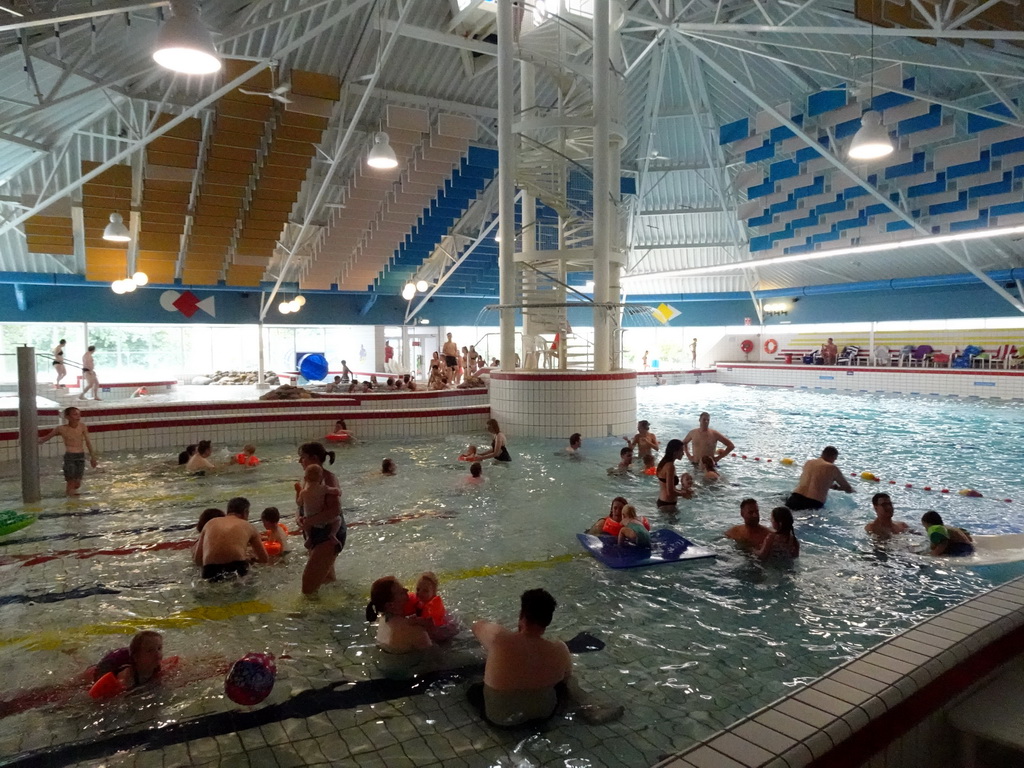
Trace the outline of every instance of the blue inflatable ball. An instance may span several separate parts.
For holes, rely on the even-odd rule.
[[[225,693],[229,699],[240,705],[249,706],[262,702],[272,691],[276,677],[276,666],[271,655],[264,653],[249,653],[234,663],[230,669],[225,680]]]
[[[305,355],[300,361],[299,366],[299,371],[304,378],[310,381],[322,381],[328,374],[329,369],[327,360],[323,355],[315,353]]]

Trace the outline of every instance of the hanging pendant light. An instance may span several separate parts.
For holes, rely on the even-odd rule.
[[[881,117],[877,111],[869,110],[862,115],[860,128],[854,136],[848,154],[850,158],[857,160],[869,160],[882,158],[892,153],[894,149],[890,135],[881,122]]]
[[[104,240],[115,242],[129,242],[131,239],[129,229],[124,225],[122,216],[117,213],[112,213],[109,218],[109,223],[105,228],[102,236]]]
[[[421,279],[416,282],[416,290],[419,292],[425,292],[429,289],[430,285],[427,280]]]
[[[198,10],[192,0],[177,0],[172,2],[173,16],[165,21],[159,32],[152,56],[158,64],[172,71],[187,74],[203,75],[215,73],[221,69],[222,64],[215,48],[211,34],[199,18]]]
[[[880,113],[870,109],[862,114],[860,127],[853,137],[848,153],[849,158],[856,160],[873,160],[882,158],[894,152],[894,146],[888,132],[882,124]],[[869,105],[873,106],[874,90],[873,82],[874,72],[874,23],[871,27],[870,50],[870,66]]]
[[[132,275],[131,280],[136,286],[141,287],[147,285],[149,281],[149,277],[145,272],[141,271],[137,271]]]
[[[374,144],[367,156],[367,165],[373,168],[380,169],[392,169],[398,166],[398,162],[396,154],[389,144],[389,138],[386,132],[377,132],[374,137]]]
[[[402,298],[407,301],[411,301],[415,297],[416,291],[416,286],[414,282],[408,281],[404,286],[401,293]]]

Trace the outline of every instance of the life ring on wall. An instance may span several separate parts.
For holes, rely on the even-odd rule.
[[[769,338],[764,343],[764,350],[766,354],[773,355],[778,351],[778,344],[775,339]]]
[[[748,339],[746,339],[741,342],[740,346],[742,353],[748,354],[753,351],[754,345],[752,341]]]

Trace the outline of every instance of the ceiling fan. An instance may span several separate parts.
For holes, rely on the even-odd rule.
[[[291,104],[292,100],[287,97],[290,91],[290,82],[285,82],[269,91],[255,90],[251,90],[239,87],[238,91],[243,94],[258,96],[264,96],[284,104]]]

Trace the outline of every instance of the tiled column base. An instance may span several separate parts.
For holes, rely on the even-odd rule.
[[[603,437],[628,433],[635,428],[637,374],[633,371],[621,371],[607,374],[578,371],[494,372],[490,381],[491,413],[506,434],[519,436],[562,437],[578,432],[585,437]]]

